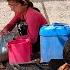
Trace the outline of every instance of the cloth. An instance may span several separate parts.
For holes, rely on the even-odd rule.
[[[11,40],[12,40],[14,35],[12,34],[14,33],[9,33],[5,35],[0,38],[0,54],[2,54],[6,52],[7,50],[7,43]]]

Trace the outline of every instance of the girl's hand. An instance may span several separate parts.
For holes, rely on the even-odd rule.
[[[4,35],[5,34],[1,31],[0,33],[0,37]]]
[[[9,31],[3,30],[0,32],[0,36],[6,35],[8,32]]]

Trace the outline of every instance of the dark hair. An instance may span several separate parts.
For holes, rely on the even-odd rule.
[[[63,52],[63,57],[65,61],[65,62],[70,64],[70,38],[66,41]]]
[[[27,5],[27,7],[31,7],[39,12],[41,11],[37,8],[35,7],[34,7],[32,2],[29,0],[6,0],[9,1],[14,1],[21,4],[22,5]]]

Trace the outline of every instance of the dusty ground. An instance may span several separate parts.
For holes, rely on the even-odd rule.
[[[47,14],[49,18],[50,23],[57,21],[66,23],[70,24],[70,1],[68,0],[63,0],[65,1],[61,0],[63,1],[59,0],[61,1],[51,0],[52,1],[48,0],[48,1],[45,0],[43,1]],[[0,30],[3,29],[4,26],[13,18],[14,14],[14,13],[10,11],[10,9],[7,4],[8,3],[0,1]],[[34,2],[34,6],[38,7],[41,11],[46,18],[47,16],[45,16],[42,3],[40,2]],[[40,1],[42,0],[38,0]]]

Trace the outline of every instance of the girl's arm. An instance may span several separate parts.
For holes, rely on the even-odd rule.
[[[15,26],[17,21],[19,20],[20,16],[21,15],[15,15],[13,19],[8,23],[0,33],[0,35],[6,34],[7,33],[12,30]]]

